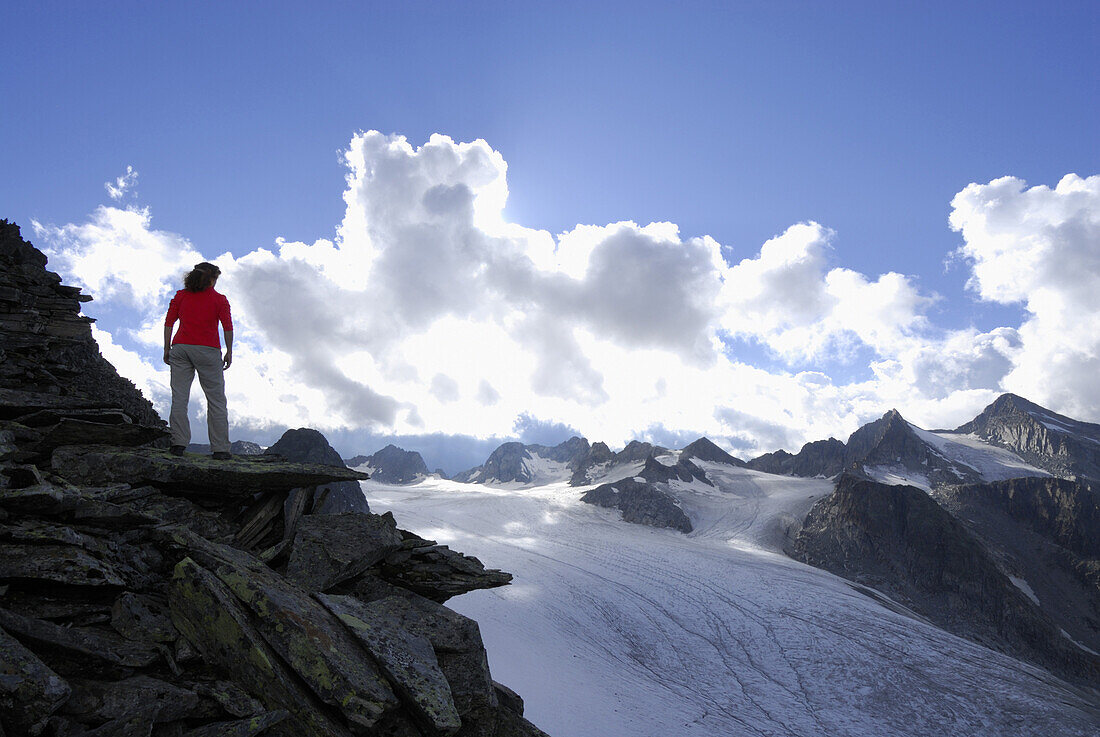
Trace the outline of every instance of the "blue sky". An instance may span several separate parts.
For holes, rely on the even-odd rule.
[[[180,235],[207,258],[227,251],[239,258],[282,239],[305,242],[335,238],[346,209],[343,154],[357,130],[405,136],[415,149],[437,132],[463,143],[483,138],[507,163],[507,221],[556,235],[584,224],[674,222],[682,239],[711,236],[730,265],[757,256],[764,242],[795,224],[811,220],[832,231],[826,265],[875,277],[898,271],[922,294],[941,297],[919,310],[940,331],[1018,327],[1030,316],[1026,295],[995,299],[965,285],[976,273],[965,259],[945,263],[968,231],[947,226],[953,197],[972,182],[983,185],[1005,175],[1052,188],[1068,173],[1088,177],[1100,171],[1100,7],[1093,3],[927,3],[902,9],[887,3],[320,3],[318,8],[289,3],[16,3],[8,5],[5,46],[0,50],[0,87],[9,111],[0,118],[1,216],[51,226],[86,223],[98,205],[148,207],[153,231]],[[823,370],[838,384],[867,380],[883,350],[858,339],[840,355],[835,349],[793,359],[759,336],[720,336],[737,360],[771,371]],[[132,304],[99,299],[88,308],[125,346],[124,323],[134,321]],[[139,171],[136,189],[123,204],[109,201],[102,184],[124,173],[128,165]],[[542,418],[576,427],[571,414]],[[851,411],[836,420],[838,433],[854,420]],[[1062,407],[1087,412],[1098,404]],[[802,423],[799,433],[825,426]]]

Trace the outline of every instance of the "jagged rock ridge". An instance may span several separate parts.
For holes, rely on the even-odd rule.
[[[383,483],[401,484],[412,483],[429,475],[429,470],[419,452],[406,450],[390,444],[370,456],[359,455],[345,461],[348,466],[354,468],[363,468],[369,472],[373,480]]]
[[[1075,420],[1046,409],[1014,394],[1003,394],[973,420],[955,429],[954,433],[975,435],[992,444],[1015,452],[1028,462],[1057,476],[1083,478],[1092,486],[1100,485],[1100,425]]]
[[[396,527],[393,517],[351,512],[323,517],[311,514],[321,486],[365,477],[341,466],[290,462],[271,455],[217,461],[191,453],[179,458],[149,444],[165,435],[161,423],[146,425],[128,411],[149,409],[138,393],[111,376],[103,361],[104,391],[69,392],[34,370],[0,370],[0,721],[2,734],[58,737],[239,736],[441,735],[519,737],[543,734],[521,717],[522,700],[491,680],[477,624],[441,605],[463,591],[507,584],[509,575]],[[14,365],[33,367],[34,344],[24,341]],[[66,315],[47,317],[42,332],[52,336]],[[8,345],[10,319],[0,326],[5,350]],[[39,355],[51,360],[53,339]]]

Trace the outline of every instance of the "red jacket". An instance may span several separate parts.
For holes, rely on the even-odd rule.
[[[226,297],[211,287],[199,292],[179,290],[171,300],[164,325],[171,327],[179,319],[180,327],[171,341],[173,345],[180,344],[216,347],[220,349],[221,344],[217,326],[220,321],[224,331],[233,331],[229,303]]]

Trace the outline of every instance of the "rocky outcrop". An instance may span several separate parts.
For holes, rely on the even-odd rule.
[[[861,427],[852,434],[846,444],[833,438],[806,444],[796,456],[781,450],[754,459],[747,464],[749,468],[770,473],[811,477],[830,477],[842,472],[863,473],[871,477],[880,477],[885,473],[898,476],[911,476],[926,479],[929,486],[962,483],[981,480],[980,474],[970,466],[952,463],[919,436],[898,411],[892,409],[880,418]]]
[[[230,447],[230,453],[234,455],[259,455],[263,453],[264,449],[256,443],[249,441],[239,440],[231,442]],[[187,452],[203,454],[207,454],[211,453],[211,448],[209,444],[190,443],[186,448]]]
[[[995,482],[941,488],[934,491],[935,499],[969,529],[991,552],[1016,584],[1073,640],[1094,651],[1100,652],[1100,499],[1082,483],[1065,479],[1045,477],[1028,477]]]
[[[263,455],[282,457],[290,461],[346,468],[345,463],[320,432],[309,428],[301,428],[286,431],[277,442],[265,451]],[[358,483],[353,481],[344,481],[321,486],[314,498],[315,508],[309,511],[316,514],[335,514],[352,511],[357,512],[369,512],[369,505]],[[360,478],[369,478],[369,474],[363,474]]]
[[[1042,407],[1014,394],[1004,394],[987,407],[973,420],[955,429],[956,433],[975,435],[992,444],[1011,450],[1029,463],[1056,476],[1085,479],[1094,488],[1100,486],[1100,425],[1074,420]]]
[[[746,466],[745,462],[731,455],[705,437],[700,438],[681,449],[680,460],[690,460],[694,458],[704,461],[719,463],[740,467]]]
[[[579,486],[590,484],[615,471],[616,466],[626,467],[639,463],[645,463],[649,458],[669,453],[668,449],[645,442],[635,440],[627,444],[624,449],[613,454],[604,443],[595,443],[588,453],[578,459],[573,468],[570,485]]]
[[[359,456],[345,461],[350,468],[367,467],[372,479],[377,482],[392,484],[401,484],[412,483],[429,475],[428,469],[419,452],[405,450],[391,444],[369,456]]]
[[[80,314],[81,304],[92,300],[77,287],[63,285],[60,275],[46,270],[47,257],[21,237],[20,227],[6,220],[0,220],[0,334],[4,335],[0,348],[0,388],[26,391],[43,398],[34,400],[44,404],[55,398],[67,409],[93,406],[118,408],[135,421],[150,427],[165,426],[152,405],[104,359],[91,335],[92,319]]]
[[[582,486],[591,483],[591,475],[594,469],[605,468],[613,462],[614,456],[605,442],[597,442],[592,444],[587,452],[577,460],[569,482],[570,486]]]
[[[705,472],[689,460],[681,458],[674,465],[666,465],[657,460],[654,456],[650,456],[645,459],[645,464],[637,476],[652,483],[662,482],[666,483],[674,479],[686,483],[698,480],[712,487],[712,482],[707,478]]]
[[[652,483],[635,479],[626,479],[616,482],[602,485],[588,491],[580,498],[583,502],[620,510],[624,521],[657,527],[668,527],[688,534],[693,529],[689,518],[677,504],[665,485]]]
[[[820,441],[815,441],[805,444],[797,455],[781,450],[768,453],[751,460],[746,464],[748,468],[768,473],[806,477],[830,477],[839,473],[844,469],[845,453],[846,448],[844,443],[834,438]]]
[[[792,557],[880,591],[947,630],[1048,669],[1069,680],[1095,685],[1100,677],[1100,658],[1079,648],[1064,637],[1058,627],[1002,571],[986,549],[964,526],[923,491],[909,486],[882,484],[845,473],[839,478],[835,492],[813,506],[789,551]]]
[[[359,735],[536,737],[542,733],[516,712],[523,704],[494,686],[476,624],[441,605],[447,598],[470,590],[507,584],[509,575],[398,528],[392,517],[359,512],[316,517],[318,488],[364,477],[342,466],[292,462],[272,456],[241,456],[225,462],[193,454],[177,457],[147,443],[162,432],[113,402],[120,385],[108,386],[104,394],[69,395],[38,384],[42,374],[5,374],[0,410],[0,734],[47,736],[323,737]],[[121,404],[142,407],[139,395]]]

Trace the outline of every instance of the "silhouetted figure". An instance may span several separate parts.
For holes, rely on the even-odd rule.
[[[164,332],[164,361],[171,366],[172,404],[169,421],[171,433],[171,453],[181,456],[191,439],[188,405],[191,386],[196,372],[207,400],[208,435],[213,457],[217,459],[231,459],[228,429],[228,417],[223,373],[232,363],[233,329],[228,299],[213,288],[221,272],[216,265],[205,262],[197,264],[184,278],[184,289],[178,291],[172,299],[166,316]],[[219,321],[225,336],[226,350],[223,357],[217,328]],[[177,319],[181,324],[173,339],[172,330]]]

